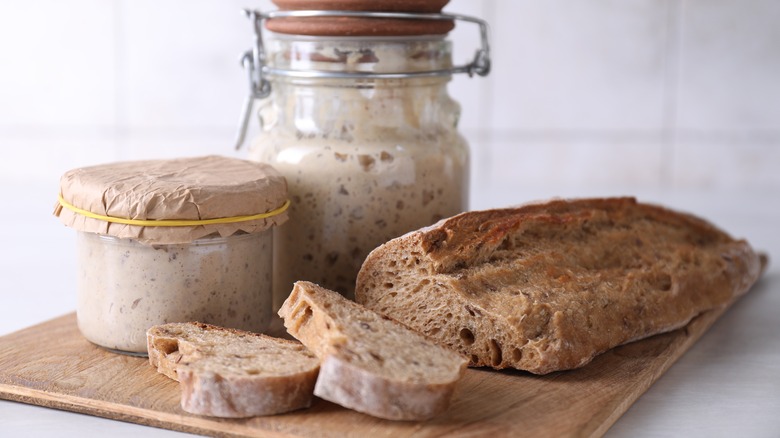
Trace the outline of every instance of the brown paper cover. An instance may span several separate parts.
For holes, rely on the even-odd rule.
[[[146,220],[200,220],[259,214],[278,209],[287,201],[287,184],[283,176],[268,164],[218,156],[206,156],[191,158],[121,162],[75,169],[67,172],[61,177],[60,192],[63,199],[74,206],[96,214],[122,218]],[[131,238],[147,244],[163,244],[186,243],[210,235],[225,237],[238,233],[257,233],[287,221],[287,211],[269,218],[233,223],[178,227],[142,226],[113,223],[81,215],[61,206],[58,202],[53,213],[66,225],[77,230],[123,238]]]

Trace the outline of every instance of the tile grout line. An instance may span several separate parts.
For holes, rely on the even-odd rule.
[[[124,64],[126,58],[124,50],[125,49],[126,31],[124,0],[114,0],[114,49],[115,53],[114,57],[115,97],[115,118],[113,128],[115,159],[120,160],[125,154],[124,149],[126,145],[126,131],[125,127],[127,119],[126,110],[127,106],[126,79],[125,75],[126,69]]]
[[[494,150],[492,129],[480,129],[479,139],[482,144],[482,153],[481,185],[484,190],[490,190],[493,184],[490,165]],[[488,79],[489,76],[484,78],[483,82],[481,85],[484,91],[480,97],[480,126],[485,127],[489,127],[493,118],[493,106],[492,102],[494,95],[494,91],[492,81]],[[491,23],[497,23],[497,2],[492,1],[482,3],[482,13],[484,18],[489,24],[489,40],[492,51],[491,56],[495,56],[495,49],[496,45],[493,39],[495,32],[493,32]]]
[[[114,137],[113,146],[115,159],[120,156],[118,134],[120,122],[122,120],[123,96],[121,82],[122,77],[120,65],[122,57],[121,50],[122,29],[121,16],[121,0],[113,0],[113,38],[114,54],[113,59],[114,93],[114,116],[113,125],[111,128],[112,136]]]
[[[684,9],[683,4],[684,0],[670,0],[668,4],[666,47],[666,60],[664,80],[663,111],[663,135],[661,157],[662,163],[660,178],[662,188],[672,188],[675,184],[674,162],[678,140],[678,126],[677,122],[680,81],[680,71],[682,64],[683,13]]]

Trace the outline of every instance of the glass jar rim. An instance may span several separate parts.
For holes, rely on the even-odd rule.
[[[438,41],[447,40],[447,35],[437,35],[433,34],[423,35],[404,35],[382,36],[326,36],[300,35],[280,33],[268,31],[268,35],[273,39],[282,40],[309,41],[359,42],[393,42]]]
[[[298,38],[285,35],[280,38],[272,38],[267,41],[266,62],[265,74],[269,77],[292,77],[302,79],[401,79],[410,76],[451,76],[452,58],[452,41],[440,36],[428,37],[372,37],[368,39],[355,37],[307,37]],[[392,78],[381,77],[380,75],[399,75]]]
[[[263,232],[257,233],[240,233],[227,236],[220,236],[217,234],[208,235],[191,241],[178,243],[159,243],[147,244],[133,238],[126,238],[103,234],[84,231],[78,231],[79,234],[91,238],[96,239],[109,244],[118,245],[153,247],[180,246],[194,246],[217,245],[232,242],[257,239],[271,234],[271,228]]]

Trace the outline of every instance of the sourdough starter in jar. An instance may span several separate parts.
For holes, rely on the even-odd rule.
[[[91,342],[116,350],[139,353],[146,352],[146,330],[154,325],[170,322],[198,321],[262,333],[268,326],[271,318],[272,244],[271,230],[262,233],[206,238],[183,244],[146,245],[133,240],[82,232],[78,232],[77,255],[79,270],[77,282],[78,307],[77,314],[79,330]]]
[[[77,286],[77,320],[80,331],[90,342],[117,351],[135,354],[146,354],[146,332],[151,326],[171,322],[196,321],[261,333],[268,328],[272,316],[273,236],[271,228],[283,223],[287,217],[286,180],[268,164],[217,156],[168,160],[129,161],[74,169],[63,174],[55,213],[65,225],[77,230],[78,279]]]
[[[460,107],[446,94],[447,77],[383,79],[317,79],[271,78],[272,94],[262,105],[259,115],[263,130],[251,146],[249,158],[270,163],[287,178],[291,205],[289,222],[275,230],[275,308],[287,297],[295,280],[309,280],[353,298],[356,275],[363,261],[371,250],[390,239],[463,211],[467,205],[468,177],[468,151],[466,143],[456,130]],[[316,70],[422,71],[450,66],[449,43],[440,37],[389,37],[367,41],[346,38],[298,40],[281,36],[271,41],[269,51],[271,65]]]

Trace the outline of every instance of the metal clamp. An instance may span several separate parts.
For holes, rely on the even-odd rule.
[[[247,72],[250,90],[244,103],[240,121],[240,125],[235,147],[237,151],[244,142],[255,98],[260,99],[270,96],[271,88],[267,76],[279,76],[303,78],[357,78],[396,79],[420,77],[447,76],[459,73],[467,73],[470,77],[476,74],[484,77],[490,72],[491,64],[487,22],[481,19],[469,16],[455,14],[347,11],[279,11],[263,12],[245,9],[244,13],[253,23],[255,39],[253,48],[242,55],[241,64]],[[445,69],[424,71],[389,73],[321,71],[317,70],[301,71],[289,69],[272,68],[265,64],[265,53],[262,35],[262,21],[274,18],[284,18],[286,17],[346,17],[433,20],[457,20],[478,24],[480,31],[481,46],[470,63]]]

